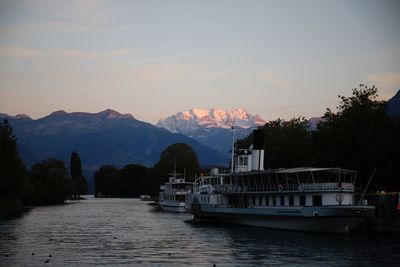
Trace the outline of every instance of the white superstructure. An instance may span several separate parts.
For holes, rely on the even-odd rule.
[[[168,182],[160,186],[159,200],[158,203],[161,208],[166,211],[179,212],[186,212],[185,203],[187,195],[192,191],[193,183],[191,182],[187,182],[182,178],[177,178],[175,174],[171,177],[170,177]]]

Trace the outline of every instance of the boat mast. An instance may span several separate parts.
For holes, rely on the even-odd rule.
[[[174,162],[174,176],[176,179],[176,159]]]
[[[235,122],[234,120],[232,127],[231,126],[232,132],[232,142],[231,159],[231,174],[235,173],[234,172],[234,150],[235,134],[234,128],[235,126]]]

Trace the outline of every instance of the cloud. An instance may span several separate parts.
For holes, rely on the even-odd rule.
[[[27,0],[20,3],[17,8],[10,8],[11,12],[14,11],[14,16],[19,18],[17,24],[8,23],[0,27],[0,34],[15,34],[13,35],[44,33],[48,32],[75,33],[87,32],[98,33],[106,33],[124,30],[126,26],[116,26],[112,22],[118,18],[121,12],[125,12],[132,5],[131,3],[97,0],[72,0],[68,1],[60,0],[43,0],[39,1],[33,0]],[[29,11],[29,16],[22,16],[24,13]]]
[[[381,92],[383,91],[383,94],[392,94],[396,89],[400,89],[400,73],[395,73],[391,72],[393,73],[375,73],[367,75],[366,78],[370,81],[374,83]]]
[[[118,50],[100,51],[78,50],[58,49],[60,50],[38,50],[22,47],[12,46],[10,47],[0,47],[0,58],[21,59],[25,60],[42,59],[62,59],[66,60],[71,59],[96,60],[102,60],[116,58],[124,57],[129,55],[129,52],[126,50]]]
[[[73,21],[95,21],[100,22],[109,21],[112,17],[112,12],[118,5],[114,3],[102,0],[71,0],[67,1],[63,0],[29,0],[25,2],[26,7],[30,9],[33,12],[39,15],[42,14],[57,14],[56,18],[65,18],[69,19]]]
[[[27,48],[17,47],[0,47],[0,58],[7,58],[26,59],[31,59],[36,58],[40,56],[40,52],[39,51]]]
[[[90,23],[81,23],[66,21],[59,22],[39,23],[29,23],[21,24],[5,27],[0,27],[0,34],[31,34],[52,32],[59,33],[88,33],[86,32],[95,33],[105,33],[121,31],[125,29],[125,28],[121,26],[113,27],[109,26]]]
[[[289,86],[293,84],[293,82],[281,78],[275,74],[269,71],[264,71],[260,76],[261,80],[265,81],[271,84],[271,85],[284,88]]]

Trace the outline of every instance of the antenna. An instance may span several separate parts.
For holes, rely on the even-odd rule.
[[[234,120],[232,127],[231,125],[232,133],[232,142],[231,159],[231,174],[235,173],[234,172],[234,148],[235,136],[235,132],[234,130],[235,126],[235,122]]]
[[[175,158],[174,165],[174,176],[176,179],[176,160]]]

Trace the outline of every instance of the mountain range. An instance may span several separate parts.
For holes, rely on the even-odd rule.
[[[217,150],[227,157],[231,147],[232,137],[232,131],[231,127],[234,126],[236,138],[242,138],[248,135],[253,129],[266,123],[259,115],[252,115],[244,109],[241,108],[230,111],[226,111],[219,109],[214,108],[210,109],[193,109],[176,113],[175,115],[160,119],[156,125],[158,127],[163,128],[173,133],[177,133],[185,135],[196,140],[205,145]]]
[[[392,117],[400,117],[400,89],[391,99],[387,101],[387,113]]]
[[[57,111],[45,117],[35,120],[25,115],[10,116],[6,114],[0,114],[0,119],[8,118],[18,139],[19,150],[21,157],[28,166],[48,157],[54,157],[68,163],[72,151],[76,149],[81,157],[84,169],[93,171],[103,164],[112,164],[118,167],[133,163],[151,166],[158,161],[161,152],[169,145],[180,142],[190,145],[196,152],[202,165],[228,164],[229,158],[212,149],[201,144],[195,140],[181,134],[173,133],[145,122],[137,120],[130,114],[122,114],[109,109],[98,113],[88,113],[80,112],[68,113],[64,111]]]
[[[13,116],[0,113],[0,120],[7,118],[10,122],[18,139],[19,150],[22,158],[28,166],[48,157],[54,157],[69,162],[70,155],[73,150],[77,150],[81,157],[84,169],[93,171],[103,164],[112,164],[118,167],[133,163],[151,166],[157,161],[161,152],[168,146],[174,143],[182,142],[191,146],[197,154],[201,165],[226,165],[229,161],[229,152],[232,140],[232,125],[235,125],[235,139],[241,138],[247,135],[255,128],[266,123],[259,115],[252,115],[244,109],[237,109],[229,111],[212,108],[214,109],[195,109],[179,112],[174,115],[159,120],[156,125],[137,120],[130,114],[121,114],[115,111],[108,109],[98,113],[56,111],[45,117],[35,120],[24,114]],[[387,112],[391,117],[400,117],[400,90],[387,103]],[[314,130],[321,117],[316,117],[309,120],[310,130]]]

